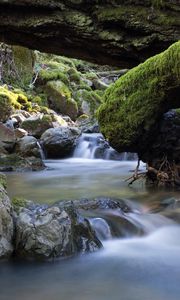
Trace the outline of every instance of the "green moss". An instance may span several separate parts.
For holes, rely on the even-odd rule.
[[[25,87],[29,85],[32,79],[33,74],[33,70],[34,62],[35,59],[33,51],[30,50],[26,48],[18,46],[14,46],[12,47],[13,53],[13,57],[16,70],[17,74],[17,77],[15,83],[19,86]]]
[[[70,90],[63,82],[59,81],[49,81],[46,86],[46,92],[48,96],[49,106],[57,112],[70,116],[74,121],[76,117],[78,112],[78,110],[77,103],[72,99],[72,95]]]
[[[69,80],[72,82],[76,82],[74,83],[79,84],[81,80],[81,77],[80,72],[79,72],[74,68],[70,68],[67,73],[69,76]]]
[[[104,102],[101,106],[98,112],[98,117],[102,133],[108,138],[113,146],[120,151],[127,149],[133,145],[135,145],[138,139],[152,128],[153,123],[154,124],[161,114],[179,103],[177,95],[180,87],[180,42],[177,42],[170,47],[164,52],[149,59],[144,63],[129,71],[106,90],[104,98]]]
[[[81,104],[82,106],[83,102],[86,102],[88,104],[89,108],[89,112],[93,117],[95,113],[95,112],[102,102],[102,98],[94,91],[80,90],[76,92],[76,98],[75,98],[78,104],[79,108],[81,108]],[[88,113],[87,111],[86,114]]]
[[[25,198],[16,196],[15,198],[14,196],[11,202],[12,202],[12,205],[15,211],[18,213],[20,209],[26,207],[27,205],[27,200]]]
[[[98,78],[98,76],[93,72],[86,72],[84,75],[85,78],[89,80],[99,79]]]
[[[162,25],[166,26],[173,25],[173,23],[176,27],[179,22],[179,16],[176,12],[168,10],[162,10],[165,4],[165,0],[152,0],[152,6],[156,8],[153,11],[146,7],[143,7],[139,5],[120,5],[117,7],[98,8],[95,12],[95,15],[100,22],[108,22],[110,21],[114,23],[119,22],[125,22],[129,27],[140,28],[142,29],[142,22],[146,26],[151,27],[159,25],[162,27]],[[121,36],[121,32],[117,35],[116,31],[113,30],[101,32],[100,38],[104,39],[109,39],[114,41],[118,41],[122,39],[124,32]]]
[[[84,82],[82,81],[79,82],[81,83],[74,88],[77,90],[83,90],[92,91],[91,87]]]
[[[49,81],[54,80],[60,80],[67,85],[69,85],[69,81],[67,75],[61,72],[60,70],[56,69],[50,70],[46,69],[42,69],[39,73],[39,77],[40,79],[43,83],[44,84]]]

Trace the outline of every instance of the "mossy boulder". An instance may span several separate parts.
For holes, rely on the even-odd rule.
[[[9,118],[13,111],[13,109],[22,109],[24,108],[29,109],[31,108],[31,104],[28,101],[27,97],[20,91],[13,91],[9,90],[7,86],[3,85],[5,86],[0,86],[0,121],[3,122],[4,122]]]
[[[0,122],[5,122],[10,116],[12,112],[12,105],[10,97],[6,94],[2,93],[1,92],[0,90]]]
[[[68,87],[62,81],[58,80],[56,81],[49,81],[46,86],[46,92],[48,96],[48,98],[49,106],[57,112],[60,113],[67,115],[73,120],[75,120],[78,114],[78,107],[76,102],[71,96],[71,92]]]
[[[146,148],[150,138],[152,139],[154,135],[153,131],[154,125],[159,119],[163,113],[167,111],[171,108],[180,106],[179,98],[180,88],[180,42],[176,42],[165,51],[149,59],[144,63],[131,70],[109,87],[105,93],[104,102],[100,107],[98,113],[98,118],[101,130],[105,137],[109,139],[110,144],[118,151],[123,151],[142,152],[144,148]]]
[[[63,72],[61,71],[63,70],[56,68],[58,69],[44,69],[40,70],[39,74],[39,78],[38,81],[42,84],[44,84],[49,81],[56,80],[61,80],[64,84],[68,85],[69,83],[67,75]]]

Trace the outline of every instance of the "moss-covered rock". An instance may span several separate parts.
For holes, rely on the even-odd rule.
[[[14,91],[9,90],[7,86],[3,85],[5,86],[0,86],[0,121],[3,122],[7,120],[13,111],[13,109],[31,109],[31,104],[28,100],[26,96],[19,90],[12,90]]]
[[[27,88],[30,84],[32,80],[34,71],[33,69],[34,65],[34,59],[35,59],[33,51],[21,46],[10,46],[5,44],[1,44],[1,58],[2,62],[1,71],[2,81],[7,84],[14,85]]]
[[[49,106],[57,112],[67,115],[73,120],[75,120],[77,116],[78,112],[78,109],[76,101],[72,99],[71,94],[71,92],[67,86],[61,81],[57,80],[58,81],[49,81],[46,86],[46,92],[48,96],[48,98]]]
[[[33,51],[27,48],[19,46],[14,46],[12,47],[14,63],[17,71],[17,74],[19,78],[17,78],[17,83],[19,87],[20,83],[22,86],[26,86],[30,84],[33,76],[33,70],[35,57]]]
[[[68,85],[69,83],[69,81],[67,75],[65,73],[58,69],[44,69],[40,70],[39,74],[39,78],[40,82],[44,84],[49,81],[56,80],[61,80],[63,83]]]
[[[149,59],[144,63],[131,70],[109,87],[105,93],[104,102],[101,106],[98,112],[98,116],[100,127],[102,132],[109,140],[112,146],[119,151],[129,150],[138,152],[146,146],[149,137],[152,133],[153,126],[162,114],[171,108],[175,107],[179,107],[180,77],[180,42],[177,42],[160,54]]]
[[[82,114],[86,114],[90,116],[90,117],[94,117],[95,113],[97,109],[100,105],[102,103],[102,99],[95,91],[89,90],[91,91],[85,90],[78,90],[76,94],[76,100],[78,104],[80,109],[79,109]]]

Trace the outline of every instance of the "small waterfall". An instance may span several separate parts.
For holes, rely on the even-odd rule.
[[[43,150],[39,142],[37,140],[37,145],[39,149],[40,156],[42,160],[45,160],[45,155]]]
[[[94,213],[99,216],[91,217],[90,222],[92,226],[95,231],[98,238],[103,242],[103,241],[115,238],[122,238],[126,237],[127,238],[137,236],[143,236],[156,231],[158,228],[175,225],[175,223],[173,220],[169,219],[162,215],[158,214],[149,214],[142,211],[136,209],[131,212],[125,213],[118,209],[114,210],[112,209],[108,209],[104,211],[100,210]]]
[[[124,161],[125,160],[137,160],[137,155],[134,153],[119,153],[111,147],[110,147],[109,143],[105,140],[102,134],[98,133],[83,133],[80,137],[77,145],[74,152],[73,157],[82,158],[95,159],[116,160]]]

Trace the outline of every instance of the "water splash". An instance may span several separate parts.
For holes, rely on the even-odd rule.
[[[105,140],[102,134],[98,133],[87,134],[83,133],[79,139],[78,143],[74,152],[73,157],[80,158],[96,159],[115,160],[124,160],[122,161],[129,160],[137,160],[137,155],[133,153],[119,153],[111,147],[110,147],[109,143]]]
[[[37,145],[39,149],[40,156],[42,160],[45,160],[45,154],[39,142],[37,140]]]

